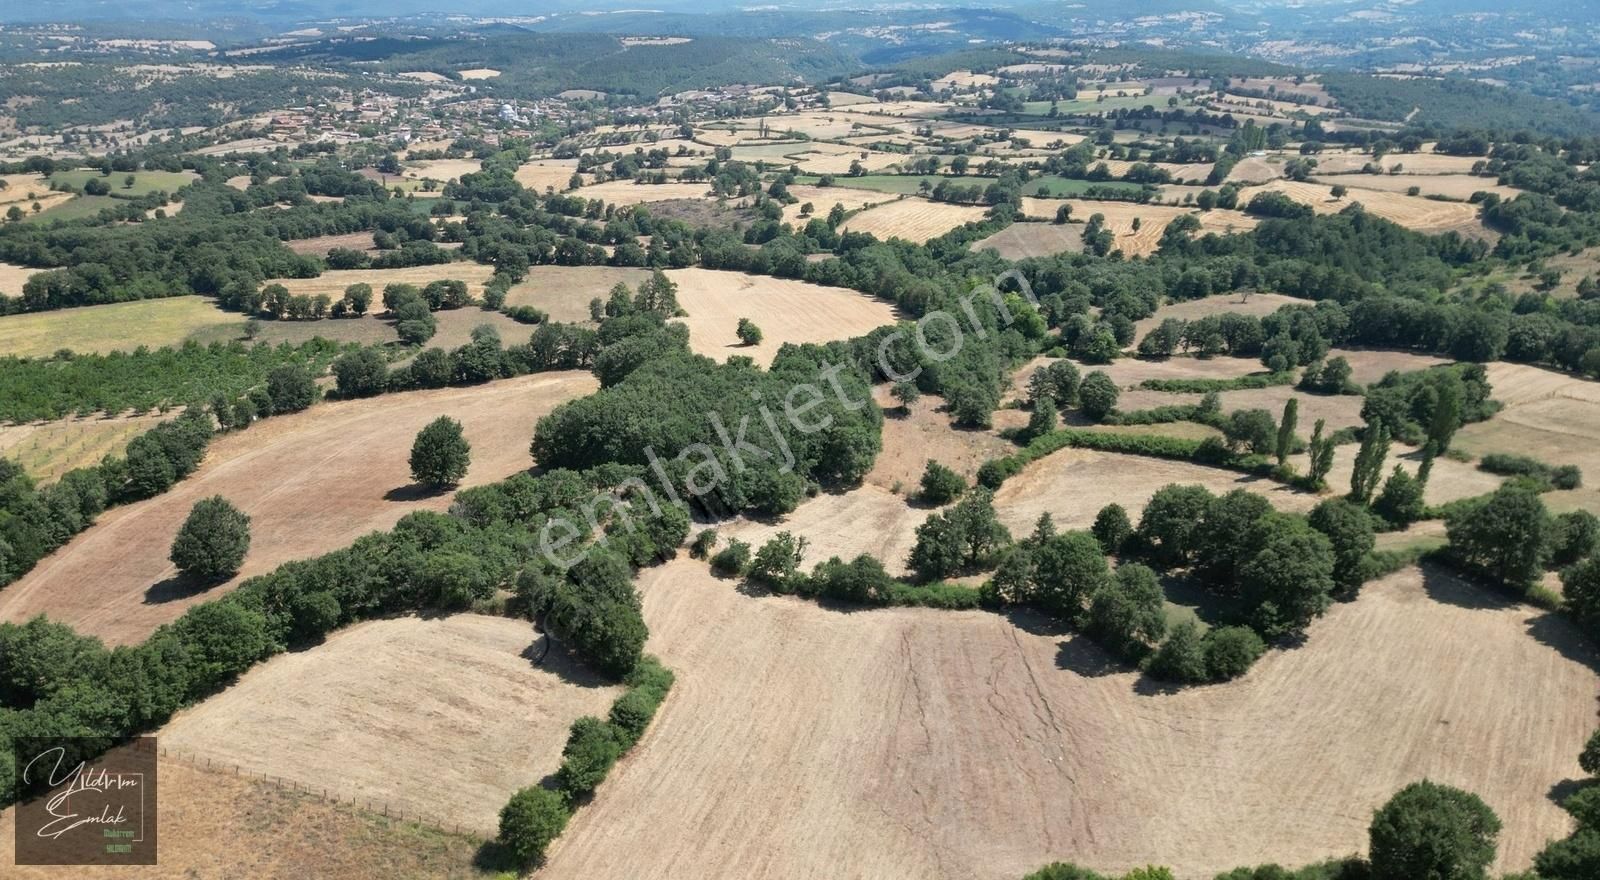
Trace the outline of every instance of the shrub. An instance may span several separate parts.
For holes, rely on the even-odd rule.
[[[1589,880],[1600,875],[1600,831],[1582,829],[1566,839],[1553,842],[1535,857],[1535,866],[1540,880]]]
[[[894,591],[895,579],[889,575],[880,560],[863,553],[847,564],[837,557],[833,557],[817,566],[808,579],[808,591],[817,596],[865,604],[886,604]]]
[[[1482,879],[1495,856],[1496,839],[1502,825],[1491,809],[1473,794],[1425,781],[1406,786],[1377,811],[1370,826],[1370,859],[1374,880],[1415,880],[1429,877],[1468,880]]]
[[[957,472],[931,459],[927,463],[921,479],[921,490],[920,497],[924,502],[937,506],[942,506],[958,498],[967,488],[966,482]]]
[[[629,741],[627,734],[617,727],[592,716],[585,716],[572,723],[567,742],[563,750],[563,761],[556,774],[556,783],[559,789],[573,799],[590,793],[603,781]]]
[[[698,533],[690,547],[690,554],[692,558],[701,559],[708,559],[711,555],[711,551],[715,548],[718,541],[718,531],[714,528],[707,528]]]
[[[1596,730],[1587,741],[1579,756],[1579,765],[1584,771],[1592,776],[1600,776],[1600,730]]]
[[[663,695],[650,689],[634,688],[627,691],[612,704],[608,718],[610,724],[625,734],[625,743],[630,745],[638,740],[652,719]]]
[[[1557,516],[1554,523],[1552,543],[1552,563],[1562,567],[1572,564],[1600,550],[1600,519],[1587,510],[1575,510]]]
[[[536,865],[543,857],[546,849],[563,831],[571,815],[566,800],[558,793],[535,785],[517,791],[501,810],[499,820],[499,841],[525,866]]]
[[[1207,674],[1212,680],[1223,681],[1234,679],[1244,674],[1266,650],[1265,642],[1251,628],[1240,626],[1223,626],[1208,631],[1202,639]]]
[[[1174,627],[1149,660],[1146,671],[1153,677],[1161,680],[1182,683],[1196,683],[1205,681],[1209,676],[1205,649],[1197,623],[1185,620]]]
[[[441,416],[420,430],[414,441],[409,460],[412,477],[419,484],[432,488],[441,488],[457,484],[466,474],[470,461],[470,445],[464,437],[461,424],[446,416]]]
[[[748,346],[759,345],[763,339],[763,334],[759,327],[747,318],[740,318],[737,323],[736,334],[742,344]]]
[[[1600,785],[1590,784],[1567,798],[1561,805],[1574,817],[1581,829],[1600,831]]]
[[[238,572],[250,544],[250,518],[221,496],[214,496],[195,503],[171,546],[170,559],[183,575],[202,580],[215,580],[229,577]]]
[[[748,568],[747,575],[751,580],[763,584],[776,591],[784,592],[790,589],[798,574],[799,567],[803,560],[807,540],[803,537],[797,538],[785,530],[775,535],[757,550]]]
[[[729,576],[742,576],[746,571],[750,563],[752,552],[749,544],[736,538],[729,540],[728,545],[714,555],[711,560],[711,566],[714,571]]]

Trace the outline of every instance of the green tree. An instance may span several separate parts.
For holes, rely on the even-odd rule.
[[[1309,459],[1308,478],[1312,486],[1319,489],[1326,486],[1326,478],[1334,463],[1335,444],[1331,436],[1325,434],[1325,420],[1318,419],[1308,449]]]
[[[566,802],[560,793],[536,785],[524,788],[515,793],[502,809],[499,818],[499,842],[509,850],[522,865],[529,866],[536,865],[542,860],[546,849],[563,831],[571,815]]]
[[[202,580],[218,580],[230,577],[238,572],[250,545],[250,517],[239,510],[220,495],[196,502],[172,543],[169,558],[184,576]]]
[[[899,404],[902,412],[909,413],[910,409],[921,397],[921,391],[915,383],[910,381],[901,381],[894,384],[890,394]]]
[[[1400,465],[1396,465],[1373,504],[1373,512],[1392,525],[1403,528],[1421,519],[1426,513],[1423,482],[1411,476]]]
[[[1336,592],[1341,595],[1351,595],[1365,581],[1366,561],[1375,546],[1375,531],[1371,516],[1366,509],[1343,498],[1330,498],[1321,502],[1309,512],[1308,524],[1328,538],[1333,549],[1334,561],[1333,577]]]
[[[1462,382],[1455,372],[1440,373],[1441,379],[1434,383],[1436,398],[1427,428],[1427,440],[1437,454],[1441,454],[1448,450],[1454,435],[1462,423]]]
[[[1110,580],[1110,569],[1098,540],[1090,532],[1070,531],[1051,536],[1031,549],[1031,574],[1025,599],[1032,601],[1054,616],[1074,623],[1078,622],[1085,605],[1096,592]]]
[[[1584,828],[1566,839],[1553,842],[1535,857],[1535,866],[1540,880],[1590,880],[1600,876],[1600,831]]]
[[[1474,794],[1424,780],[1405,787],[1376,812],[1369,830],[1371,867],[1374,880],[1482,880],[1495,856],[1496,843],[1501,824],[1491,809]]]
[[[1600,730],[1596,730],[1587,741],[1579,756],[1579,765],[1584,771],[1592,776],[1600,776]]]
[[[1525,589],[1540,579],[1554,524],[1537,492],[1525,486],[1509,483],[1501,486],[1487,499],[1454,511],[1445,519],[1450,554],[1461,563],[1514,588]]]
[[[1147,504],[1140,520],[1138,535],[1142,544],[1149,548],[1155,559],[1166,565],[1184,565],[1189,561],[1195,550],[1191,537],[1194,530],[1214,497],[1207,489],[1198,485],[1185,486],[1173,484],[1159,489]]]
[[[267,375],[266,392],[274,414],[282,414],[306,409],[315,401],[317,392],[315,382],[310,372],[303,367],[295,364],[283,364],[276,367]]]
[[[1363,439],[1354,464],[1351,480],[1351,500],[1364,504],[1370,503],[1381,478],[1383,466],[1390,447],[1390,435],[1386,425],[1369,423],[1363,434]]]
[[[1055,430],[1058,425],[1058,414],[1053,399],[1047,396],[1042,398],[1035,404],[1027,424],[1017,438],[1019,442],[1026,444]]]
[[[1298,398],[1291,398],[1286,404],[1277,431],[1275,449],[1276,459],[1280,468],[1287,465],[1288,459],[1293,450],[1298,416]]]
[[[464,436],[461,423],[446,416],[441,416],[426,426],[416,435],[410,454],[409,463],[412,477],[418,484],[436,489],[458,484],[466,474],[470,463],[470,445]]]
[[[1087,621],[1088,632],[1106,649],[1131,662],[1139,660],[1165,635],[1164,594],[1155,571],[1136,562],[1118,566],[1114,576],[1104,585],[1097,589],[1091,597]]]
[[[1182,683],[1196,683],[1204,681],[1208,678],[1205,654],[1198,626],[1193,620],[1184,620],[1175,626],[1151,657],[1146,670],[1153,677],[1161,680]]]
[[[1202,639],[1202,646],[1205,652],[1207,672],[1210,679],[1217,681],[1228,681],[1243,675],[1266,650],[1266,645],[1254,630],[1243,626],[1225,626],[1209,630]]]
[[[775,590],[786,591],[799,575],[799,568],[802,563],[808,539],[796,536],[785,530],[775,535],[757,550],[748,569],[748,577]]]
[[[1274,513],[1258,521],[1244,541],[1260,549],[1238,569],[1239,589],[1243,600],[1250,609],[1251,624],[1268,639],[1300,632],[1327,608],[1333,588],[1334,554],[1330,541],[1301,519]]]
[[[1084,378],[1078,390],[1079,401],[1085,416],[1093,421],[1100,422],[1115,409],[1119,398],[1119,392],[1115,384],[1108,375],[1101,371],[1094,371]]]
[[[335,359],[332,364],[337,390],[340,396],[349,398],[369,396],[380,393],[387,387],[388,374],[386,361],[378,351],[372,348],[364,348],[357,351],[348,352]]]
[[[1091,530],[1106,554],[1115,554],[1121,551],[1133,533],[1133,529],[1125,509],[1119,504],[1111,503],[1104,506],[1097,514]]]
[[[606,722],[591,716],[578,718],[571,726],[568,739],[563,749],[563,761],[556,774],[556,784],[569,798],[574,799],[591,793],[605,778],[616,761],[625,750],[627,739],[625,732]]]

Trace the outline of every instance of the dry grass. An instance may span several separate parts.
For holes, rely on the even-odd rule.
[[[0,317],[0,353],[28,357],[47,356],[63,348],[82,354],[127,350],[143,345],[154,348],[179,343],[194,331],[235,321],[236,317],[220,310],[210,300],[197,296],[183,296],[22,314]]]
[[[296,254],[312,254],[324,256],[335,247],[359,251],[370,254],[377,252],[374,242],[373,233],[369,231],[351,233],[319,236],[313,238],[290,240],[283,243]]]
[[[803,173],[840,175],[847,174],[854,164],[858,163],[868,172],[878,172],[907,161],[907,157],[901,154],[866,150],[853,150],[846,152],[831,150],[814,150],[798,156],[797,166]]]
[[[404,177],[420,180],[425,179],[432,179],[446,182],[459,179],[462,175],[478,172],[481,168],[481,161],[476,159],[439,159],[410,162],[402,173]]]
[[[927,461],[932,458],[971,480],[986,460],[1015,452],[1015,446],[990,431],[953,429],[950,415],[942,411],[944,399],[926,394],[911,406],[910,413],[902,413],[898,404],[889,395],[889,384],[875,388],[875,400],[886,411],[882,434],[883,449],[866,478],[867,483],[892,491],[898,483],[903,494],[910,497],[919,491],[920,480]]]
[[[451,617],[386,619],[347,627],[313,649],[281,655],[255,668],[222,693],[178,714],[156,736],[172,751],[340,793],[345,797],[464,826],[488,837],[496,832],[498,811],[516,789],[536,782],[558,765],[569,725],[582,715],[603,715],[621,688],[604,685],[598,677],[553,650],[542,667],[531,662],[542,638],[527,621],[462,613]]]
[[[1600,384],[1532,366],[1497,363],[1489,365],[1489,377],[1494,397],[1506,406],[1488,421],[1463,427],[1452,445],[1475,456],[1497,452],[1530,456],[1552,465],[1578,465],[1588,486],[1574,491],[1548,493],[1544,500],[1557,510],[1577,509],[1600,510],[1600,493],[1594,486],[1600,479]]]
[[[577,159],[542,159],[528,162],[518,168],[514,176],[517,183],[526,188],[541,193],[551,188],[559,192],[567,190],[572,175],[577,171]]]
[[[710,199],[710,188],[705,184],[693,183],[639,184],[629,180],[615,180],[584,187],[572,193],[586,199],[595,199],[619,206],[679,199]]]
[[[42,270],[8,263],[0,262],[0,295],[15,297],[20,296],[24,286],[29,278]]]
[[[800,281],[704,269],[692,268],[667,271],[667,276],[678,285],[677,299],[688,316],[680,320],[690,328],[690,347],[696,352],[722,361],[733,355],[749,356],[761,364],[769,364],[782,344],[835,341],[862,335],[875,328],[894,323],[898,316],[893,306],[852,290],[804,283]],[[749,318],[764,332],[762,343],[747,347],[738,340],[736,329],[739,318]]]
[[[1421,196],[1437,195],[1465,201],[1478,192],[1494,193],[1507,200],[1515,198],[1523,192],[1512,187],[1499,185],[1494,177],[1481,177],[1463,174],[1441,175],[1320,175],[1318,181],[1329,185],[1343,184],[1351,190],[1350,199],[1362,200],[1364,191],[1379,191],[1404,194],[1412,187],[1417,187]]]
[[[1150,317],[1137,322],[1135,344],[1167,319],[1194,321],[1213,315],[1233,313],[1260,317],[1270,314],[1287,305],[1313,305],[1313,301],[1272,293],[1254,293],[1244,296],[1237,293],[1215,295],[1195,300],[1172,302],[1163,305]]]
[[[907,574],[906,560],[915,542],[915,530],[933,511],[909,506],[904,498],[871,484],[843,493],[824,493],[801,504],[797,510],[778,521],[736,520],[718,527],[723,539],[736,538],[757,547],[779,532],[786,531],[807,540],[807,548],[802,567],[807,570],[833,556],[848,560],[864,553],[879,559],[888,571],[897,575]]]
[[[1479,206],[1455,202],[1443,202],[1401,194],[1370,190],[1355,192],[1337,201],[1332,198],[1330,185],[1276,179],[1257,190],[1247,190],[1241,193],[1241,201],[1246,202],[1258,192],[1267,191],[1280,192],[1322,214],[1338,213],[1354,203],[1360,203],[1370,213],[1415,231],[1430,233],[1457,232],[1463,235],[1486,237],[1491,234],[1478,218]]]
[[[174,759],[162,758],[159,765],[161,834],[158,866],[115,868],[118,880],[196,880],[200,878],[248,877],[260,880],[300,880],[335,876],[347,880],[471,880],[488,877],[472,865],[482,841],[469,835],[442,832],[260,780],[225,772],[201,770]],[[0,864],[7,865],[9,880],[50,880],[83,875],[70,868],[14,866],[14,810],[0,811]],[[240,845],[219,845],[219,841],[249,841]]]
[[[407,456],[416,431],[442,414],[462,421],[474,458],[463,486],[500,480],[528,466],[527,444],[535,420],[564,401],[592,392],[597,382],[587,373],[543,373],[474,387],[399,393],[372,399],[324,403],[301,413],[276,417],[214,441],[198,471],[161,496],[113,509],[0,594],[0,620],[19,621],[43,613],[112,644],[136,643],[195,603],[221,595],[244,578],[269,571],[286,561],[314,556],[349,544],[362,534],[390,527],[403,515],[417,509],[445,510],[451,494],[421,494],[411,487]],[[221,494],[252,517],[252,545],[239,576],[224,585],[200,591],[179,580],[167,556],[171,540],[196,500]]]
[[[1184,207],[1128,202],[1022,198],[1023,213],[1030,217],[1052,220],[1063,203],[1070,206],[1072,219],[1084,224],[1095,214],[1103,215],[1106,228],[1114,234],[1114,249],[1120,249],[1127,257],[1152,255],[1156,252],[1167,226],[1180,215],[1192,214],[1200,220],[1201,228],[1198,234],[1214,233],[1223,234],[1248,231],[1256,226],[1257,219],[1240,211],[1215,210],[1206,212]],[[1132,228],[1136,218],[1139,222],[1139,229]]]
[[[32,214],[31,206],[36,201],[41,207],[41,211],[56,207],[72,199],[74,194],[67,192],[51,192],[49,181],[42,174],[9,174],[0,176],[0,182],[4,182],[6,186],[0,188],[0,216],[12,205],[20,207],[25,212]],[[7,289],[0,285],[0,290]]]
[[[1595,660],[1565,623],[1474,589],[1435,571],[1408,570],[1374,584],[1312,626],[1305,647],[1269,654],[1241,681],[1172,694],[1155,691],[1093,646],[1027,616],[907,609],[844,613],[794,599],[751,597],[685,559],[647,572],[641,585],[653,651],[678,672],[678,684],[644,739],[553,847],[546,871],[553,876],[701,877],[832,876],[845,863],[860,877],[1013,878],[1058,858],[1108,871],[1166,862],[1187,878],[1269,860],[1296,865],[1363,850],[1371,812],[1403,785],[1425,777],[1478,792],[1504,819],[1499,869],[1525,869],[1533,852],[1571,826],[1547,793],[1577,773],[1574,757],[1594,724]],[[1516,741],[1516,761],[1484,761]]]
[[[593,298],[607,299],[611,289],[620,282],[634,289],[651,275],[650,270],[638,268],[587,266],[573,267],[540,265],[530,268],[526,278],[508,291],[507,302],[511,306],[530,305],[547,312],[552,320],[577,323],[590,321],[589,303]]]
[[[472,297],[482,296],[484,285],[493,274],[493,266],[464,261],[393,269],[366,269],[325,271],[320,277],[304,279],[272,279],[263,284],[281,283],[293,294],[319,295],[324,294],[336,301],[342,297],[346,288],[357,283],[369,284],[373,289],[375,308],[381,308],[381,296],[384,286],[393,283],[406,283],[421,287],[435,280],[460,280],[467,283]]]
[[[865,211],[848,219],[840,227],[841,231],[869,233],[882,240],[894,237],[918,244],[940,236],[965,223],[981,220],[987,212],[985,208],[938,203],[918,198],[907,197]]]
[[[1082,226],[1073,224],[1035,223],[1014,223],[1004,229],[972,244],[971,249],[976,252],[991,248],[997,251],[1001,257],[1010,260],[1045,257],[1065,251],[1082,252]]]
[[[1390,371],[1413,372],[1452,362],[1448,359],[1420,353],[1386,350],[1360,350],[1336,348],[1329,351],[1327,358],[1343,357],[1351,365],[1351,380],[1363,384],[1370,384],[1380,380]],[[1499,398],[1499,389],[1495,388],[1494,397]]]
[[[808,202],[814,208],[811,217],[825,218],[835,205],[842,205],[846,211],[855,211],[892,200],[896,196],[869,190],[840,187],[821,187],[806,185],[788,186],[789,193],[799,201],[795,204],[784,206],[783,220],[801,227],[809,219],[800,215],[800,208]]]
[[[459,76],[464,80],[478,80],[491,79],[500,76],[501,71],[493,68],[472,68],[458,71]]]
[[[130,440],[172,415],[158,415],[73,417],[52,421],[0,426],[0,457],[16,461],[35,481],[52,482],[69,470],[96,465],[107,455],[121,455]]]

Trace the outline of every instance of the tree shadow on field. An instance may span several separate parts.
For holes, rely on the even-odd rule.
[[[439,488],[413,483],[391,489],[384,494],[384,500],[394,502],[415,502],[438,496],[453,491],[454,487]]]
[[[1129,671],[1129,667],[1111,655],[1087,637],[1074,635],[1070,636],[1058,643],[1057,664],[1058,668],[1069,671],[1086,678],[1094,678],[1117,674]]]
[[[1487,588],[1463,578],[1436,564],[1423,563],[1419,567],[1422,573],[1424,590],[1431,599],[1441,603],[1472,610],[1502,610],[1513,607],[1518,603]]]
[[[180,573],[151,585],[145,592],[143,603],[147,605],[157,605],[181,600],[205,593],[228,582],[231,578],[213,579],[203,579],[185,575]]]
[[[1569,779],[1553,784],[1547,793],[1548,800],[1561,807],[1567,799],[1582,790],[1600,785],[1600,783],[1592,779]]]
[[[1198,686],[1194,684],[1183,684],[1159,680],[1145,674],[1141,674],[1133,686],[1133,692],[1140,696],[1168,696],[1176,694],[1186,689]]]
[[[524,866],[519,862],[510,848],[496,840],[491,839],[482,843],[474,855],[473,866],[477,871],[487,874],[501,874],[520,876],[526,868],[536,866]]]
[[[1576,627],[1568,617],[1554,612],[1547,612],[1528,621],[1527,632],[1537,642],[1555,650],[1566,659],[1583,665],[1600,674],[1600,656],[1583,638]]]
[[[601,688],[610,686],[616,682],[589,668],[575,657],[571,651],[558,640],[551,643],[547,652],[545,641],[550,636],[540,635],[519,654],[534,668],[551,673],[564,683],[584,688]]]

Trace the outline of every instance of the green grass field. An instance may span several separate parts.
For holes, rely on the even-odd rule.
[[[104,179],[111,188],[112,194],[137,197],[160,191],[173,192],[197,178],[192,172],[141,171],[131,173],[134,179],[132,186],[126,186],[126,180],[130,173],[114,172],[106,177],[96,170],[58,171],[49,178],[52,185],[64,185],[74,190],[81,190],[86,181],[96,178]]]
[[[1040,188],[1045,187],[1048,191],[1044,197],[1057,198],[1075,197],[1083,194],[1093,187],[1138,192],[1142,189],[1141,185],[1118,181],[1107,181],[1099,182],[1066,178],[1050,175],[1031,180],[1023,186],[1023,194],[1027,196],[1040,196]]]
[[[130,350],[142,344],[152,348],[179,343],[193,333],[206,327],[238,321],[239,317],[220,310],[207,299],[197,296],[184,296],[23,314],[0,317],[0,354],[27,357],[48,356],[63,348],[79,353],[101,353],[118,350]]]
[[[76,195],[68,201],[47,209],[38,214],[29,214],[21,221],[25,223],[47,222],[57,220],[73,220],[96,216],[101,210],[115,205],[117,200],[109,196],[94,196]]]

